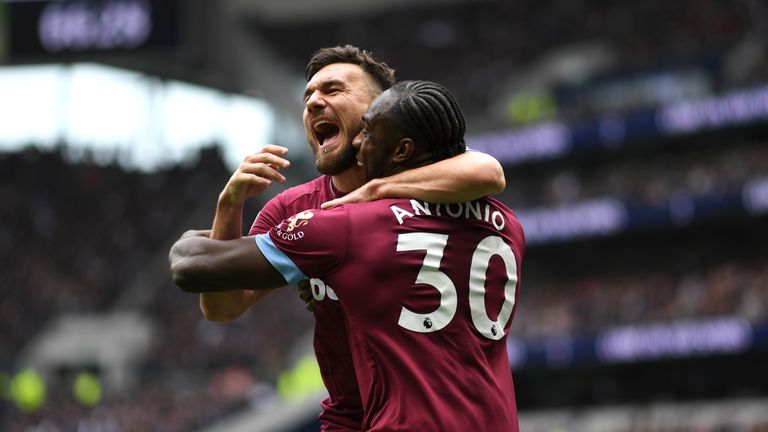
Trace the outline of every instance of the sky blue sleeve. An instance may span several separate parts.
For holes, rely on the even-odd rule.
[[[289,284],[295,284],[301,280],[308,279],[290,258],[277,248],[271,239],[268,234],[259,234],[255,236],[255,243],[267,260],[271,263],[274,268],[280,272]]]

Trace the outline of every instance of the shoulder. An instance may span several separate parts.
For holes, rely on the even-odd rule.
[[[500,210],[507,212],[514,213],[506,204],[493,197],[489,197],[488,196],[481,198],[481,199],[489,203]]]
[[[317,208],[323,203],[332,199],[333,197],[330,191],[330,177],[326,176],[321,176],[313,180],[287,189],[280,193],[270,200],[269,204],[273,206],[280,206],[283,210],[283,214],[288,215],[294,214],[306,209]]]
[[[311,209],[302,211],[286,218],[270,230],[270,235],[276,243],[284,250],[302,253],[324,251],[339,247],[346,242],[346,238],[349,232],[348,214],[345,208],[338,207],[328,210]]]
[[[491,205],[499,211],[503,213],[518,226],[520,225],[519,219],[514,211],[504,203],[492,197],[485,197],[481,198]]]
[[[287,189],[270,199],[261,209],[250,230],[250,234],[254,234],[258,232],[266,232],[273,226],[280,223],[285,218],[305,210],[319,207],[321,203],[329,200],[324,196],[323,189],[323,184],[329,178],[326,176],[322,176],[311,181]]]
[[[515,212],[504,203],[492,197],[486,197],[482,199],[494,206],[499,212],[503,213],[506,221],[505,227],[510,231],[513,236],[522,247],[525,243],[525,235],[523,227]]]
[[[289,204],[299,200],[306,199],[309,197],[314,197],[324,192],[325,186],[324,188],[325,183],[329,181],[327,176],[321,176],[308,182],[288,188],[275,196],[285,203]]]
[[[401,207],[406,206],[410,206],[410,199],[400,198],[387,198],[378,200],[366,202],[345,204],[338,207],[343,208],[351,215],[372,215],[382,213],[391,212],[391,207],[396,206]]]

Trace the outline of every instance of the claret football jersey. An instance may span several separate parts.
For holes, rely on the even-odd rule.
[[[326,297],[315,305],[315,326],[313,340],[314,349],[324,383],[330,395],[321,404],[323,409],[320,415],[321,431],[360,431],[362,419],[362,407],[354,367],[349,349],[345,321],[343,314],[337,301],[330,297]],[[337,197],[329,176],[322,176],[314,180],[288,189],[273,198],[263,207],[248,233],[254,235],[267,232],[287,217],[307,209],[319,208],[321,204]]]
[[[262,252],[290,283],[308,277],[316,294],[333,296],[344,311],[351,350],[365,413],[362,430],[477,431],[517,431],[518,425],[513,383],[505,342],[515,310],[524,248],[523,231],[514,213],[498,201],[488,198],[470,202],[442,205],[407,199],[389,199],[343,206],[328,210],[305,210],[288,218],[265,234],[256,236],[256,242]]]

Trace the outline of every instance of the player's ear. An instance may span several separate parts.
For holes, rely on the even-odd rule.
[[[415,152],[415,145],[414,141],[410,138],[401,138],[395,147],[393,153],[392,159],[394,163],[402,163],[407,161],[411,159]]]

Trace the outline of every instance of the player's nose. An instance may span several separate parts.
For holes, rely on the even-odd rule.
[[[363,131],[361,131],[352,139],[352,144],[355,149],[359,151],[362,145],[363,139]]]
[[[321,109],[325,106],[325,101],[321,95],[317,92],[313,92],[307,99],[305,103],[305,107],[308,112],[312,112]]]

